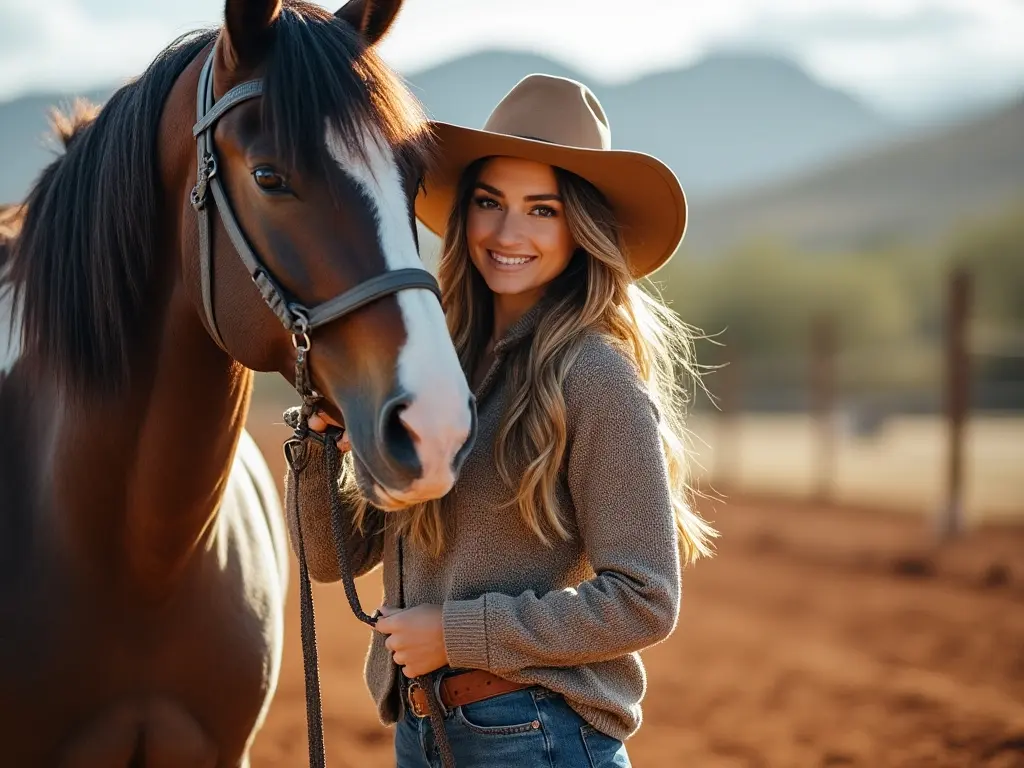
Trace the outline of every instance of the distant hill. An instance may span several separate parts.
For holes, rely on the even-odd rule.
[[[960,221],[992,211],[1024,195],[1024,99],[983,117],[921,137],[898,141],[885,148],[851,157],[809,174],[754,189],[713,202],[694,200],[684,249],[692,253],[713,254],[752,237],[776,237],[802,249],[839,250],[899,241],[925,242],[946,233]]]
[[[654,153],[675,169],[691,197],[702,198],[768,182],[817,166],[848,153],[873,146],[898,134],[900,127],[848,95],[818,83],[792,62],[766,55],[715,55],[687,68],[666,71],[620,85],[608,85],[586,77],[542,56],[494,51],[467,56],[406,76],[410,85],[434,118],[480,127],[495,104],[521,77],[536,71],[581,79],[594,89],[611,117],[613,145]],[[43,147],[48,106],[71,98],[66,93],[31,96],[0,105],[0,158],[6,171],[0,178],[0,200],[18,200],[53,153]],[[101,102],[113,91],[112,87],[84,94]]]
[[[487,52],[461,58],[409,76],[409,82],[434,118],[480,128],[496,102],[524,76],[537,71],[585,81],[597,94],[611,121],[613,146],[648,152],[666,161],[676,172],[689,194],[710,195],[774,179],[810,168],[846,153],[876,144],[897,134],[898,126],[848,95],[818,83],[796,65],[784,59],[758,54],[715,54],[690,67],[666,71],[620,85],[605,85],[541,56],[509,52]]]
[[[91,101],[100,102],[106,100],[115,89],[110,87],[76,94],[36,94],[0,104],[0,163],[5,171],[0,176],[0,203],[20,201],[37,175],[56,155],[58,143],[54,140],[48,121],[51,108],[55,106],[68,106],[76,95]]]

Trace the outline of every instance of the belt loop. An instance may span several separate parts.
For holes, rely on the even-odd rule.
[[[437,672],[434,676],[433,685],[436,698],[442,712],[443,719],[447,719],[452,715],[452,710],[449,710],[444,703],[441,687],[445,677],[445,671],[442,670]]]

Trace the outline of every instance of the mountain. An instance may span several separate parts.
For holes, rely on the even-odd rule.
[[[585,76],[569,67],[542,56],[523,52],[486,51],[461,57],[427,69],[405,75],[406,83],[423,104],[431,118],[473,127],[482,127],[495,103],[525,75],[540,72],[586,82]]]
[[[988,213],[1024,196],[1024,97],[1013,103],[983,117],[916,138],[897,141],[882,149],[857,155],[779,183],[765,185],[716,201],[693,200],[684,250],[700,254],[716,253],[753,237],[779,238],[799,249],[838,250],[872,246],[880,243],[908,241],[923,242],[942,236],[960,221]]]
[[[0,165],[5,170],[0,179],[0,203],[20,201],[37,175],[56,155],[59,144],[54,139],[48,122],[50,110],[55,106],[68,107],[77,95],[91,101],[100,102],[109,97],[115,88],[109,87],[78,94],[36,94],[0,104]]]
[[[608,114],[614,147],[634,149],[655,155],[671,165],[689,193],[704,195],[719,194],[807,169],[842,154],[870,146],[898,134],[898,126],[845,93],[821,85],[794,63],[782,58],[758,54],[715,54],[689,67],[661,72],[619,85],[603,84],[538,55],[494,51],[468,56],[407,77],[433,118],[480,128],[494,105],[523,76],[538,71],[584,81],[593,89]]]
[[[406,80],[434,119],[481,127],[496,102],[522,77],[534,71],[566,76],[586,82],[596,93],[610,116],[613,146],[648,152],[662,158],[676,171],[690,196],[711,197],[813,168],[841,155],[875,145],[898,134],[901,127],[849,96],[813,80],[802,69],[787,60],[766,55],[718,54],[687,68],[666,71],[614,86],[580,75],[564,65],[538,55],[501,51],[491,51],[467,56],[406,76]],[[48,106],[71,98],[65,94],[49,94],[24,98],[0,105],[0,157],[6,172],[0,179],[0,200],[18,200],[52,154],[43,144]],[[103,101],[114,88],[105,88],[85,95]]]

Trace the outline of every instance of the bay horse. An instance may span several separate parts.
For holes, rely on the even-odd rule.
[[[169,45],[137,79],[118,90],[96,114],[72,116],[59,130],[66,149],[42,173],[22,206],[5,213],[0,256],[0,762],[5,765],[122,768],[244,766],[276,689],[281,659],[288,549],[277,486],[245,425],[255,371],[277,371],[347,426],[363,492],[389,510],[445,494],[475,436],[475,406],[448,334],[432,277],[419,264],[412,203],[431,142],[417,104],[374,50],[400,10],[401,1],[351,0],[334,14],[302,0],[225,0],[223,26],[185,35]]]

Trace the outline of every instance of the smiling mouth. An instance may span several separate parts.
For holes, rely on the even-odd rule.
[[[487,251],[492,262],[504,267],[520,267],[536,260],[537,256],[527,256],[504,254],[490,250]]]

